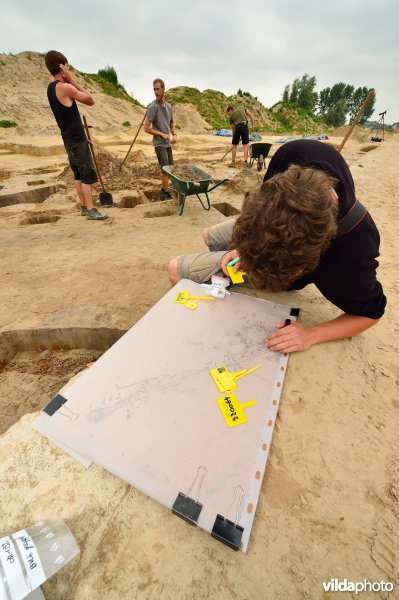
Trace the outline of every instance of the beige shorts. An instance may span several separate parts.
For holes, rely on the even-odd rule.
[[[206,237],[208,244],[209,252],[185,254],[179,257],[177,265],[177,269],[180,277],[192,280],[198,283],[203,283],[210,280],[212,275],[222,272],[221,265],[222,260],[226,253],[231,249],[230,245],[233,227],[236,219],[230,219],[206,229]]]
[[[231,241],[232,233],[236,219],[237,218],[232,218],[215,225],[207,229],[206,230],[206,234],[207,244],[210,252],[217,251],[227,250],[231,249]]]

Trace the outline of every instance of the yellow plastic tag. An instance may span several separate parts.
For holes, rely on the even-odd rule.
[[[189,298],[190,296],[190,295],[189,291],[179,291],[176,296],[174,302],[176,303],[185,304]]]
[[[215,300],[215,298],[211,296],[190,296],[190,299],[201,300]]]
[[[229,274],[230,278],[233,283],[243,283],[244,281],[243,275],[247,274],[243,271],[240,271],[234,272],[234,265],[232,266],[227,266],[227,270]]]
[[[244,369],[240,371],[234,372],[230,372],[226,366],[217,367],[209,371],[216,384],[219,390],[219,391],[227,393],[237,390],[237,385],[236,380],[241,378],[257,369],[264,364],[260,364],[248,370]]]
[[[190,309],[193,310],[197,308],[198,307],[198,303],[196,301],[192,300],[187,300],[184,305],[185,306]]]
[[[231,391],[226,389],[227,379],[231,378],[231,374],[225,366],[221,366],[210,370],[210,373],[215,382],[216,386],[217,386],[219,391],[222,392]]]
[[[184,305],[191,309],[197,308],[198,304],[195,300],[215,300],[215,297],[205,296],[190,296],[190,291],[179,291],[176,296],[174,300],[175,303],[183,304]]]
[[[250,401],[246,403],[240,403],[236,396],[233,394],[228,394],[217,399],[218,404],[224,418],[226,422],[229,427],[234,427],[244,423],[248,420],[244,411],[244,409],[248,407],[257,404],[255,400]]]

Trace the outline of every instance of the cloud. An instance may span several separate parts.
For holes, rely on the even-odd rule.
[[[231,94],[240,88],[251,92],[268,106],[279,100],[285,85],[306,73],[317,76],[317,90],[341,81],[357,86],[375,87],[377,92],[376,111],[388,109],[387,121],[399,121],[397,65],[399,61],[396,26],[399,14],[399,6],[395,0],[383,0],[377,5],[369,0],[309,0],[306,4],[291,0],[229,0],[204,0],[199,3],[188,3],[181,0],[142,0],[84,1],[71,0],[68,4],[50,3],[46,0],[16,0],[12,2],[3,0],[0,36],[3,51],[16,53],[24,50],[45,51],[52,48],[61,50],[73,65],[86,72],[94,72],[108,64],[114,66],[121,82],[144,104],[152,100],[152,79],[157,76],[164,78],[167,86],[188,85],[201,89],[212,88]]]

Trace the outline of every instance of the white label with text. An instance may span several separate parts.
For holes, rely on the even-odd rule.
[[[0,539],[0,562],[2,566],[9,592],[11,595],[12,600],[20,600],[26,596],[30,591],[25,578],[24,572],[14,546],[13,542],[9,536],[6,536]],[[0,576],[0,598],[8,599],[8,595],[4,584]]]

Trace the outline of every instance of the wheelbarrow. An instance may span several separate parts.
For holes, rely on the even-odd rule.
[[[173,174],[174,166],[172,165],[168,165],[161,168],[169,177],[171,184],[171,190],[177,194],[177,198],[176,202],[177,206],[177,214],[182,216],[184,209],[187,196],[196,195],[202,206],[207,211],[211,209],[208,193],[227,181],[231,180],[227,178],[220,181],[215,184],[212,179],[212,176],[206,172],[192,164],[183,165],[190,169],[197,178],[196,180],[188,180],[180,178]],[[206,202],[204,203],[200,195],[202,194],[205,196]],[[208,187],[213,183],[212,187]]]
[[[249,148],[249,156],[250,162],[249,166],[251,167],[255,160],[257,160],[257,170],[261,171],[263,166],[266,168],[265,160],[269,152],[272,145],[267,143],[259,142],[257,143],[252,143]]]

